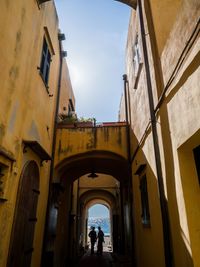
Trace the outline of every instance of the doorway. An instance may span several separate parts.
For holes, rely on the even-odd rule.
[[[100,204],[95,204],[88,209],[88,215],[87,226],[88,234],[91,228],[91,227],[95,227],[95,230],[98,234],[98,227],[100,226],[102,231],[104,232],[104,239],[105,243],[103,243],[103,251],[107,251],[111,252],[112,250],[112,246],[111,227],[111,221],[110,210],[106,205]],[[88,237],[88,244],[90,244],[90,241]]]
[[[9,257],[8,267],[31,267],[31,262],[32,254],[34,250],[33,244],[35,225],[37,221],[36,215],[38,199],[39,191],[39,169],[35,161],[28,161],[25,165],[22,171],[18,191],[16,208],[13,228],[12,230],[11,243]]]

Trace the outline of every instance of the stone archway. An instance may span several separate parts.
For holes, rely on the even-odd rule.
[[[88,220],[88,211],[90,207],[96,204],[100,204],[103,205],[108,208],[110,215],[110,224],[111,228],[110,235],[111,242],[113,243],[113,235],[118,235],[119,230],[118,228],[114,229],[113,228],[113,219],[116,215],[120,215],[120,210],[118,206],[118,200],[115,195],[107,191],[103,190],[92,190],[85,192],[80,198],[79,202],[80,210],[80,222],[79,226],[80,226],[79,232],[83,242],[83,247],[86,247],[87,245],[88,234],[87,230]],[[116,249],[116,244],[114,246]],[[114,240],[116,240],[115,237]]]
[[[90,245],[90,239],[88,235],[89,231],[91,230],[91,226],[94,226],[95,228],[96,233],[98,234],[98,227],[100,227],[104,234],[104,239],[103,248],[102,252],[111,252],[112,250],[112,232],[113,234],[112,227],[112,209],[109,204],[104,201],[100,199],[93,199],[86,207],[86,220],[87,224],[85,228],[87,229],[87,234],[86,236],[87,238],[85,243],[87,246]],[[98,210],[96,210],[100,208],[101,209],[100,213]],[[96,245],[97,247],[97,242]]]
[[[63,266],[66,262],[71,264],[71,261],[77,257],[80,233],[79,221],[82,202],[83,199],[79,193],[79,183],[81,177],[89,174],[93,171],[101,175],[107,175],[113,177],[120,185],[118,189],[118,200],[120,200],[120,214],[113,213],[112,217],[113,227],[117,228],[116,233],[114,244],[115,244],[114,249],[123,252],[126,246],[125,242],[125,218],[130,218],[130,216],[123,216],[124,208],[127,195],[125,190],[123,190],[127,180],[129,179],[129,167],[127,159],[115,153],[106,151],[90,151],[90,152],[78,154],[60,161],[59,164],[55,168],[56,171],[54,176],[53,191],[54,193],[51,198],[50,209],[50,214],[56,214],[56,227],[52,232],[51,227],[52,223],[49,217],[49,226],[47,236],[51,237],[45,247],[49,247],[52,251],[46,252],[46,256],[49,252],[52,256],[51,264],[54,262],[54,265],[49,265],[50,266]],[[115,200],[109,202],[109,198],[106,198],[102,189],[97,195],[98,187],[94,187],[89,194],[90,196],[86,202],[92,199],[99,199],[107,202],[112,207],[112,211],[117,209],[114,206]],[[121,247],[119,248],[117,240],[120,234],[121,239],[120,242]],[[90,177],[91,183],[93,181]]]

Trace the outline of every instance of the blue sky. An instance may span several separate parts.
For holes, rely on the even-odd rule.
[[[130,11],[129,7],[113,0],[55,0],[60,23],[60,29],[66,34],[66,40],[63,44],[68,53],[67,59],[73,87],[76,99],[76,109],[78,117],[86,117],[84,118],[95,117],[99,122],[106,121],[117,121],[118,117],[118,112],[120,100],[123,89],[123,85],[122,76],[125,71],[125,50]]]
[[[108,207],[107,209],[104,205],[98,204],[97,204],[93,206],[89,209],[89,217],[104,217],[108,218],[109,216],[109,212]]]

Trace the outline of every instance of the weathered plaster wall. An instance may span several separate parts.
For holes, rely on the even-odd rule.
[[[2,143],[7,149],[13,153],[18,152],[16,146],[17,141],[24,139],[29,139],[33,138],[42,143],[47,151],[51,153],[51,143],[49,142],[53,132],[52,125],[52,116],[55,105],[58,71],[58,43],[57,39],[58,25],[56,12],[53,3],[42,5],[40,11],[35,0],[30,3],[19,2],[11,5],[7,0],[2,4],[1,13],[1,25],[5,26],[0,28],[1,45],[1,50],[4,51],[1,62],[2,76],[1,95],[4,101],[2,101],[0,117],[2,126],[7,131]],[[55,51],[57,51],[56,55],[52,57],[49,85],[49,91],[54,94],[53,100],[49,96],[37,68],[40,64],[42,46],[45,26],[48,26],[49,35]],[[47,125],[49,128],[49,133],[46,129]]]
[[[69,99],[71,99],[75,109],[75,99],[74,95],[70,78],[69,73],[68,67],[66,62],[64,59],[63,64],[62,73],[61,88],[62,88],[60,96],[60,100],[59,113],[66,114],[68,114],[68,109]]]
[[[199,266],[200,260],[197,250],[200,246],[199,241],[199,191],[198,180],[194,162],[193,149],[199,145],[199,131],[200,127],[199,108],[200,99],[198,82],[200,78],[199,68],[200,60],[199,52],[200,47],[198,34],[185,57],[172,83],[168,89],[160,108],[157,113],[157,127],[166,198],[168,204],[173,246],[175,266]],[[132,49],[136,32],[139,32],[137,9],[135,13],[131,18],[127,46],[127,72],[130,85],[131,108],[133,137],[140,146],[134,158],[132,168],[134,173],[140,165],[146,163],[147,184],[148,188],[151,222],[151,228],[147,229],[142,227],[141,218],[141,205],[138,176],[133,177],[135,228],[136,226],[136,247],[139,265],[144,266],[164,266],[163,247],[157,245],[157,252],[151,247],[151,242],[158,243],[162,241],[162,227],[160,214],[159,201],[154,154],[151,129],[148,125],[150,120],[146,84],[146,77],[144,68],[142,69],[137,89],[133,90],[132,85],[134,81],[132,65]],[[158,104],[158,99],[175,67],[181,54],[195,27],[199,18],[200,10],[199,1],[167,1],[149,1],[150,5],[144,4],[145,29],[153,91],[154,105]],[[123,103],[121,103],[121,116],[121,120],[124,114]],[[152,24],[150,16],[152,12]]]
[[[126,131],[126,127],[117,127],[113,126],[109,127],[84,128],[58,129],[57,132],[56,144],[55,161],[55,167],[65,159],[78,154],[84,153],[92,151],[106,151],[115,153],[125,158],[127,157]]]
[[[13,221],[18,188],[21,172],[25,163],[29,159],[33,159],[40,165],[40,158],[28,148],[27,153],[23,153],[23,140],[36,140],[51,156],[55,108],[57,92],[59,68],[58,18],[53,1],[42,4],[39,8],[36,0],[30,1],[21,0],[15,1],[2,0],[1,4],[0,15],[0,48],[2,52],[0,64],[0,148],[16,160],[12,166],[12,162],[1,155],[0,162],[8,167],[6,186],[6,201],[0,203],[0,232],[2,236],[0,244],[0,266],[4,267],[6,264]],[[40,197],[38,202],[37,221],[35,230],[34,245],[34,250],[32,258],[32,267],[35,267],[40,265],[45,217],[48,192],[49,172],[50,162],[44,162],[43,167],[40,167]],[[49,48],[52,53],[52,60],[51,64],[48,84],[49,88],[47,89],[39,73],[38,67],[40,66],[41,56],[44,35],[46,35]],[[66,90],[72,90],[68,84],[69,80],[67,69],[64,63],[63,74],[67,76],[62,84],[62,89],[65,93],[62,97],[67,97]]]
[[[4,203],[0,203],[0,218],[4,218],[6,225],[1,225],[0,231],[5,233],[0,245],[0,267],[6,266],[7,256],[9,247],[10,237],[16,201],[18,187],[21,171],[29,153],[33,154],[29,158],[34,158],[40,166],[40,160],[35,154],[30,152],[26,155],[22,156],[22,151],[23,147],[22,143],[22,139],[37,140],[50,155],[51,153],[51,143],[53,131],[53,116],[55,105],[58,70],[58,44],[57,39],[58,23],[57,16],[54,5],[51,3],[42,6],[39,11],[36,1],[27,2],[19,1],[11,3],[10,1],[4,1],[1,3],[0,28],[0,37],[1,41],[0,46],[2,53],[0,64],[1,71],[0,75],[1,85],[1,91],[0,120],[2,128],[0,142],[1,147],[10,152],[16,160],[13,170],[8,175],[7,192],[7,201]],[[38,220],[35,231],[35,248],[32,259],[32,266],[39,266],[40,262],[45,214],[48,190],[49,164],[44,164],[40,174],[40,189],[41,193],[38,204]],[[54,98],[50,99],[36,66],[40,66],[41,51],[43,42],[44,30],[44,26],[48,27],[49,34],[56,54],[52,59],[51,70],[49,84],[49,91],[54,94]]]
[[[80,196],[89,190],[95,190],[102,189],[107,191],[115,195],[116,190],[118,187],[119,186],[117,181],[113,176],[102,174],[98,174],[97,172],[98,177],[94,179],[92,179],[88,177],[87,178],[88,174],[84,176],[80,177],[79,188],[79,192]]]

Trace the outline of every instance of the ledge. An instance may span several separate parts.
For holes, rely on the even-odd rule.
[[[26,147],[29,147],[32,151],[36,153],[42,161],[46,160],[47,161],[52,159],[51,157],[40,144],[36,141],[27,140],[23,140],[24,146],[25,144],[24,149],[24,154],[26,151]]]
[[[0,147],[0,155],[1,155],[6,158],[13,162],[17,161],[16,160],[12,154],[4,149],[5,148]]]

